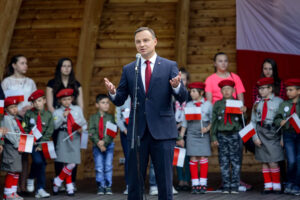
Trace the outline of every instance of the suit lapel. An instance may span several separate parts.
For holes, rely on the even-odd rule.
[[[150,83],[149,84],[148,93],[150,92],[154,84],[155,80],[155,79],[159,73],[161,67],[160,64],[161,66],[161,61],[159,56],[157,56],[154,67],[153,71],[151,75]]]

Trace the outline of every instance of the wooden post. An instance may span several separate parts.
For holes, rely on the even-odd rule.
[[[190,0],[178,0],[177,8],[176,23],[176,40],[175,47],[176,51],[175,52],[176,60],[178,64],[179,67],[187,67],[187,56],[188,36],[189,20]]]
[[[89,88],[92,75],[93,64],[95,56],[96,44],[102,12],[103,6],[106,0],[86,0],[84,9],[84,13],[79,44],[76,69],[77,79],[81,82],[83,90],[83,96],[84,104],[85,116],[87,116],[89,103],[90,99],[89,94],[90,89]],[[78,171],[78,178],[80,179],[84,178],[84,165],[80,165]],[[86,157],[84,153],[82,153],[82,163],[86,162],[85,161]]]
[[[22,1],[23,0],[0,0],[0,42],[1,46],[0,51],[0,77],[2,77],[5,68],[7,57],[9,50],[14,29],[15,25],[21,5]]]

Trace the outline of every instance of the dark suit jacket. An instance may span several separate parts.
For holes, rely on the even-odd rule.
[[[145,92],[141,76],[140,68],[139,66],[137,100],[138,102],[136,119],[137,117],[137,134],[142,137],[144,133],[147,124],[152,136],[156,139],[162,140],[165,139],[173,139],[178,137],[172,102],[172,96],[173,94],[178,101],[183,102],[187,100],[188,93],[182,83],[178,94],[175,94],[169,80],[178,75],[178,68],[176,62],[157,56],[151,78],[147,94]],[[128,65],[124,66],[121,78],[113,103],[117,106],[123,105],[129,94],[134,103],[135,79],[136,74],[135,71],[135,66],[136,60]],[[132,135],[133,117],[133,109],[131,109],[128,130],[128,136],[130,139]]]

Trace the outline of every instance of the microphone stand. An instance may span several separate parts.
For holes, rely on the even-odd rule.
[[[139,54],[136,54],[136,58],[137,58],[135,66],[135,86],[133,106],[133,125],[131,143],[131,150],[135,151],[136,155],[137,165],[137,173],[139,184],[139,190],[140,196],[139,194],[140,199],[138,200],[143,200],[144,182],[143,175],[142,177],[140,166],[140,138],[137,134],[137,117],[136,119],[137,107],[138,103],[137,99],[138,85],[139,71],[140,67],[139,63],[140,63],[141,54],[137,53]]]

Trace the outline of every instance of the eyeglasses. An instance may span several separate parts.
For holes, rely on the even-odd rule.
[[[257,89],[262,90],[269,88],[270,87],[266,86],[264,87],[260,87]]]

